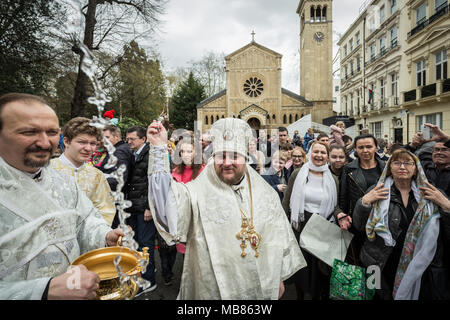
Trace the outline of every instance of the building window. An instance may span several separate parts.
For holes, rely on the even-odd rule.
[[[352,76],[354,71],[353,66],[353,61],[351,61],[350,64],[350,70]]]
[[[353,94],[350,94],[350,110],[353,115],[354,110],[353,99]]]
[[[287,116],[285,115],[283,115],[283,124],[286,124],[287,122]]]
[[[205,116],[205,124],[208,125],[208,116]]]
[[[353,50],[353,41],[351,38],[349,41],[349,49],[351,53]]]
[[[438,125],[441,129],[442,127],[442,113],[433,113],[435,114],[430,114],[418,116],[416,117],[417,121],[416,120],[417,126],[417,131],[420,131],[423,124],[426,123],[430,123],[436,125]]]
[[[310,11],[310,22],[314,22],[315,12],[314,6],[311,6]]]
[[[289,124],[293,123],[292,122],[292,114],[290,114],[289,117]]]
[[[396,98],[398,93],[397,78],[397,77],[396,73],[392,73],[394,74],[391,74],[391,95]]]
[[[385,83],[384,79],[380,79],[380,93],[381,103],[381,107],[385,106],[384,105],[385,99]]]
[[[298,119],[298,114],[296,114],[295,117],[295,121],[299,120]]]
[[[347,45],[345,45],[344,48],[344,56],[347,56]]]
[[[375,29],[375,18],[372,16],[369,20],[369,32],[372,33]]]
[[[443,50],[441,51],[435,55],[436,67],[436,80],[445,79],[447,79],[447,50]]]
[[[360,89],[358,89],[357,92],[357,107],[358,113],[359,115],[360,105],[360,97],[361,99],[360,94]]]
[[[391,14],[393,14],[397,9],[397,0],[390,0]]]
[[[214,121],[214,118],[211,114],[211,125],[212,125]]]
[[[384,36],[379,39],[380,52],[380,56],[383,56],[385,54],[386,50],[386,36]]]
[[[383,5],[380,9],[380,24],[382,24],[385,20],[386,19],[385,14],[385,8]]]
[[[359,31],[356,35],[356,45],[357,47],[360,43],[360,35]]]
[[[421,6],[416,9],[416,25],[420,25],[422,23],[426,20],[426,3],[423,3]]]
[[[320,22],[321,20],[321,13],[322,15],[321,10],[322,12],[321,7],[322,6],[318,6],[316,9],[316,13],[315,20],[316,22]]]
[[[447,4],[447,0],[435,0],[435,10],[436,12],[444,8]]]
[[[259,79],[255,77],[251,77],[247,80],[246,80],[243,86],[243,90],[247,96],[252,97],[258,97],[262,93],[264,89],[264,85],[262,81]]]
[[[347,66],[347,64],[344,68],[345,72],[345,79],[349,78],[348,77],[348,73],[347,70],[348,72]]]
[[[375,122],[371,123],[371,127],[372,133],[377,139],[380,138],[382,138],[382,121],[378,122]]]
[[[417,84],[416,82],[417,86],[424,86],[426,83],[426,71],[425,60],[422,60],[416,63],[416,64]]]
[[[326,22],[327,11],[327,7],[325,5],[322,10],[322,22]]]
[[[339,90],[339,86],[335,86],[335,92],[338,92]]]
[[[376,54],[375,50],[376,52],[376,46],[374,42],[370,47],[370,55],[371,61],[374,61],[375,59]]]
[[[390,30],[391,47],[392,48],[396,47],[397,45],[398,28],[399,27],[395,26]]]
[[[359,55],[356,59],[357,63],[357,72],[361,71],[360,70],[360,62],[361,58]]]

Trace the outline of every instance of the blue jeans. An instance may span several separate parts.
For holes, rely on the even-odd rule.
[[[154,223],[152,219],[148,221],[144,221],[144,214],[132,214],[127,220],[127,224],[132,228],[135,233],[134,239],[139,244],[138,251],[142,251],[143,247],[149,247],[149,262],[147,266],[146,271],[142,276],[145,280],[151,281],[152,285],[156,283],[155,278],[155,259],[154,255],[155,239],[156,233],[157,231]]]

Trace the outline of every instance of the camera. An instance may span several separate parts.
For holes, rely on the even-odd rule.
[[[427,126],[423,125],[422,125],[421,129],[422,133],[424,139],[427,140],[431,139],[431,128]]]

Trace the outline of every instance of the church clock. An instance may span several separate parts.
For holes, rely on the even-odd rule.
[[[314,40],[319,43],[323,41],[321,40],[323,40],[325,36],[322,32],[318,31],[319,32],[315,32],[313,38],[314,36]]]

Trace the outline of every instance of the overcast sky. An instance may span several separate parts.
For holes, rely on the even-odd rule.
[[[299,16],[295,13],[300,0],[170,0],[162,19],[161,30],[156,36],[157,49],[161,55],[166,72],[187,65],[188,61],[200,59],[208,51],[229,54],[251,42],[251,31],[255,31],[255,41],[283,55],[282,62],[282,87],[299,94]],[[336,43],[338,39],[336,32],[342,34],[359,15],[359,9],[364,0],[333,0],[333,42]],[[335,45],[333,56],[337,53]]]

